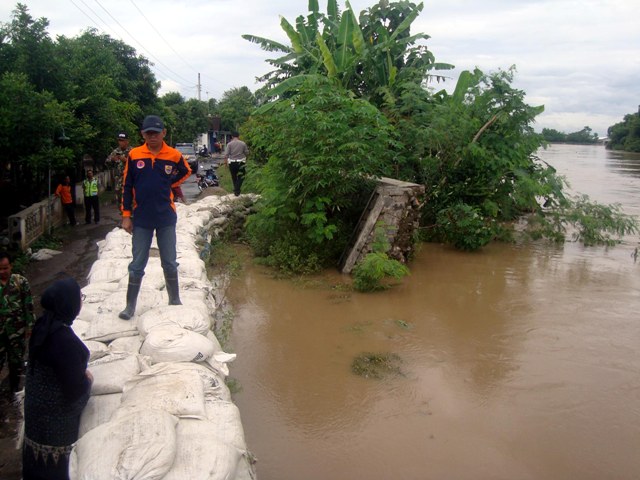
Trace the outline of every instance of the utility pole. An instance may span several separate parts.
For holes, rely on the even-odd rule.
[[[200,73],[198,73],[197,93],[198,100],[200,101],[201,99],[201,88]]]

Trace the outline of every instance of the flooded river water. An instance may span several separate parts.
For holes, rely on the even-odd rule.
[[[412,274],[399,286],[383,293],[361,294],[330,287],[347,281],[338,272],[327,272],[304,284],[274,279],[262,268],[249,265],[232,284],[228,294],[235,313],[231,347],[239,356],[230,370],[243,389],[233,398],[240,409],[248,445],[258,459],[257,470],[259,480],[581,479],[640,479],[640,326],[640,265],[632,257],[639,240],[636,235],[615,248],[585,248],[578,244],[491,245],[477,253],[465,253],[435,244],[424,244],[410,267]],[[602,203],[620,202],[627,213],[640,215],[640,157],[607,152],[602,146],[555,145],[539,155],[567,176],[573,188]],[[402,375],[383,380],[364,379],[351,373],[352,359],[363,352],[394,353],[400,357]]]

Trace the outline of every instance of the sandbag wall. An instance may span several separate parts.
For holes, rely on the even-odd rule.
[[[233,211],[238,200],[231,196],[220,197],[210,196],[189,205],[178,204],[177,247],[181,305],[169,306],[155,238],[139,296],[135,317],[129,321],[119,320],[118,313],[124,308],[128,277],[127,266],[131,259],[131,236],[121,229],[113,229],[99,245],[98,259],[92,266],[84,293],[83,309],[73,325],[74,330],[92,352],[89,367],[94,377],[90,399],[81,418],[80,437],[71,455],[71,479],[83,480],[140,479],[247,480],[256,478],[252,456],[246,446],[239,412],[224,381],[229,372],[228,365],[236,356],[223,351],[212,330],[213,313],[216,308],[212,285],[200,254],[203,239],[222,224],[226,216]]]

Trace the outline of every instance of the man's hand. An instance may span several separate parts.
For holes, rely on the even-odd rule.
[[[122,222],[122,227],[127,233],[132,234],[133,228],[133,222],[131,218],[129,217],[123,217]]]

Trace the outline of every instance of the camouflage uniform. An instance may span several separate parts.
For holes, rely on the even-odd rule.
[[[9,378],[12,391],[17,391],[19,386],[19,377],[24,369],[24,356],[26,348],[27,333],[31,331],[35,320],[33,302],[30,285],[25,277],[13,273],[5,286],[0,283],[0,371],[4,365],[6,357],[9,368]]]
[[[105,162],[106,166],[111,169],[114,169],[114,189],[116,197],[116,202],[120,211],[122,208],[122,199],[123,175],[127,157],[132,147],[128,146],[127,148],[123,149],[119,147],[115,148],[107,158]]]

